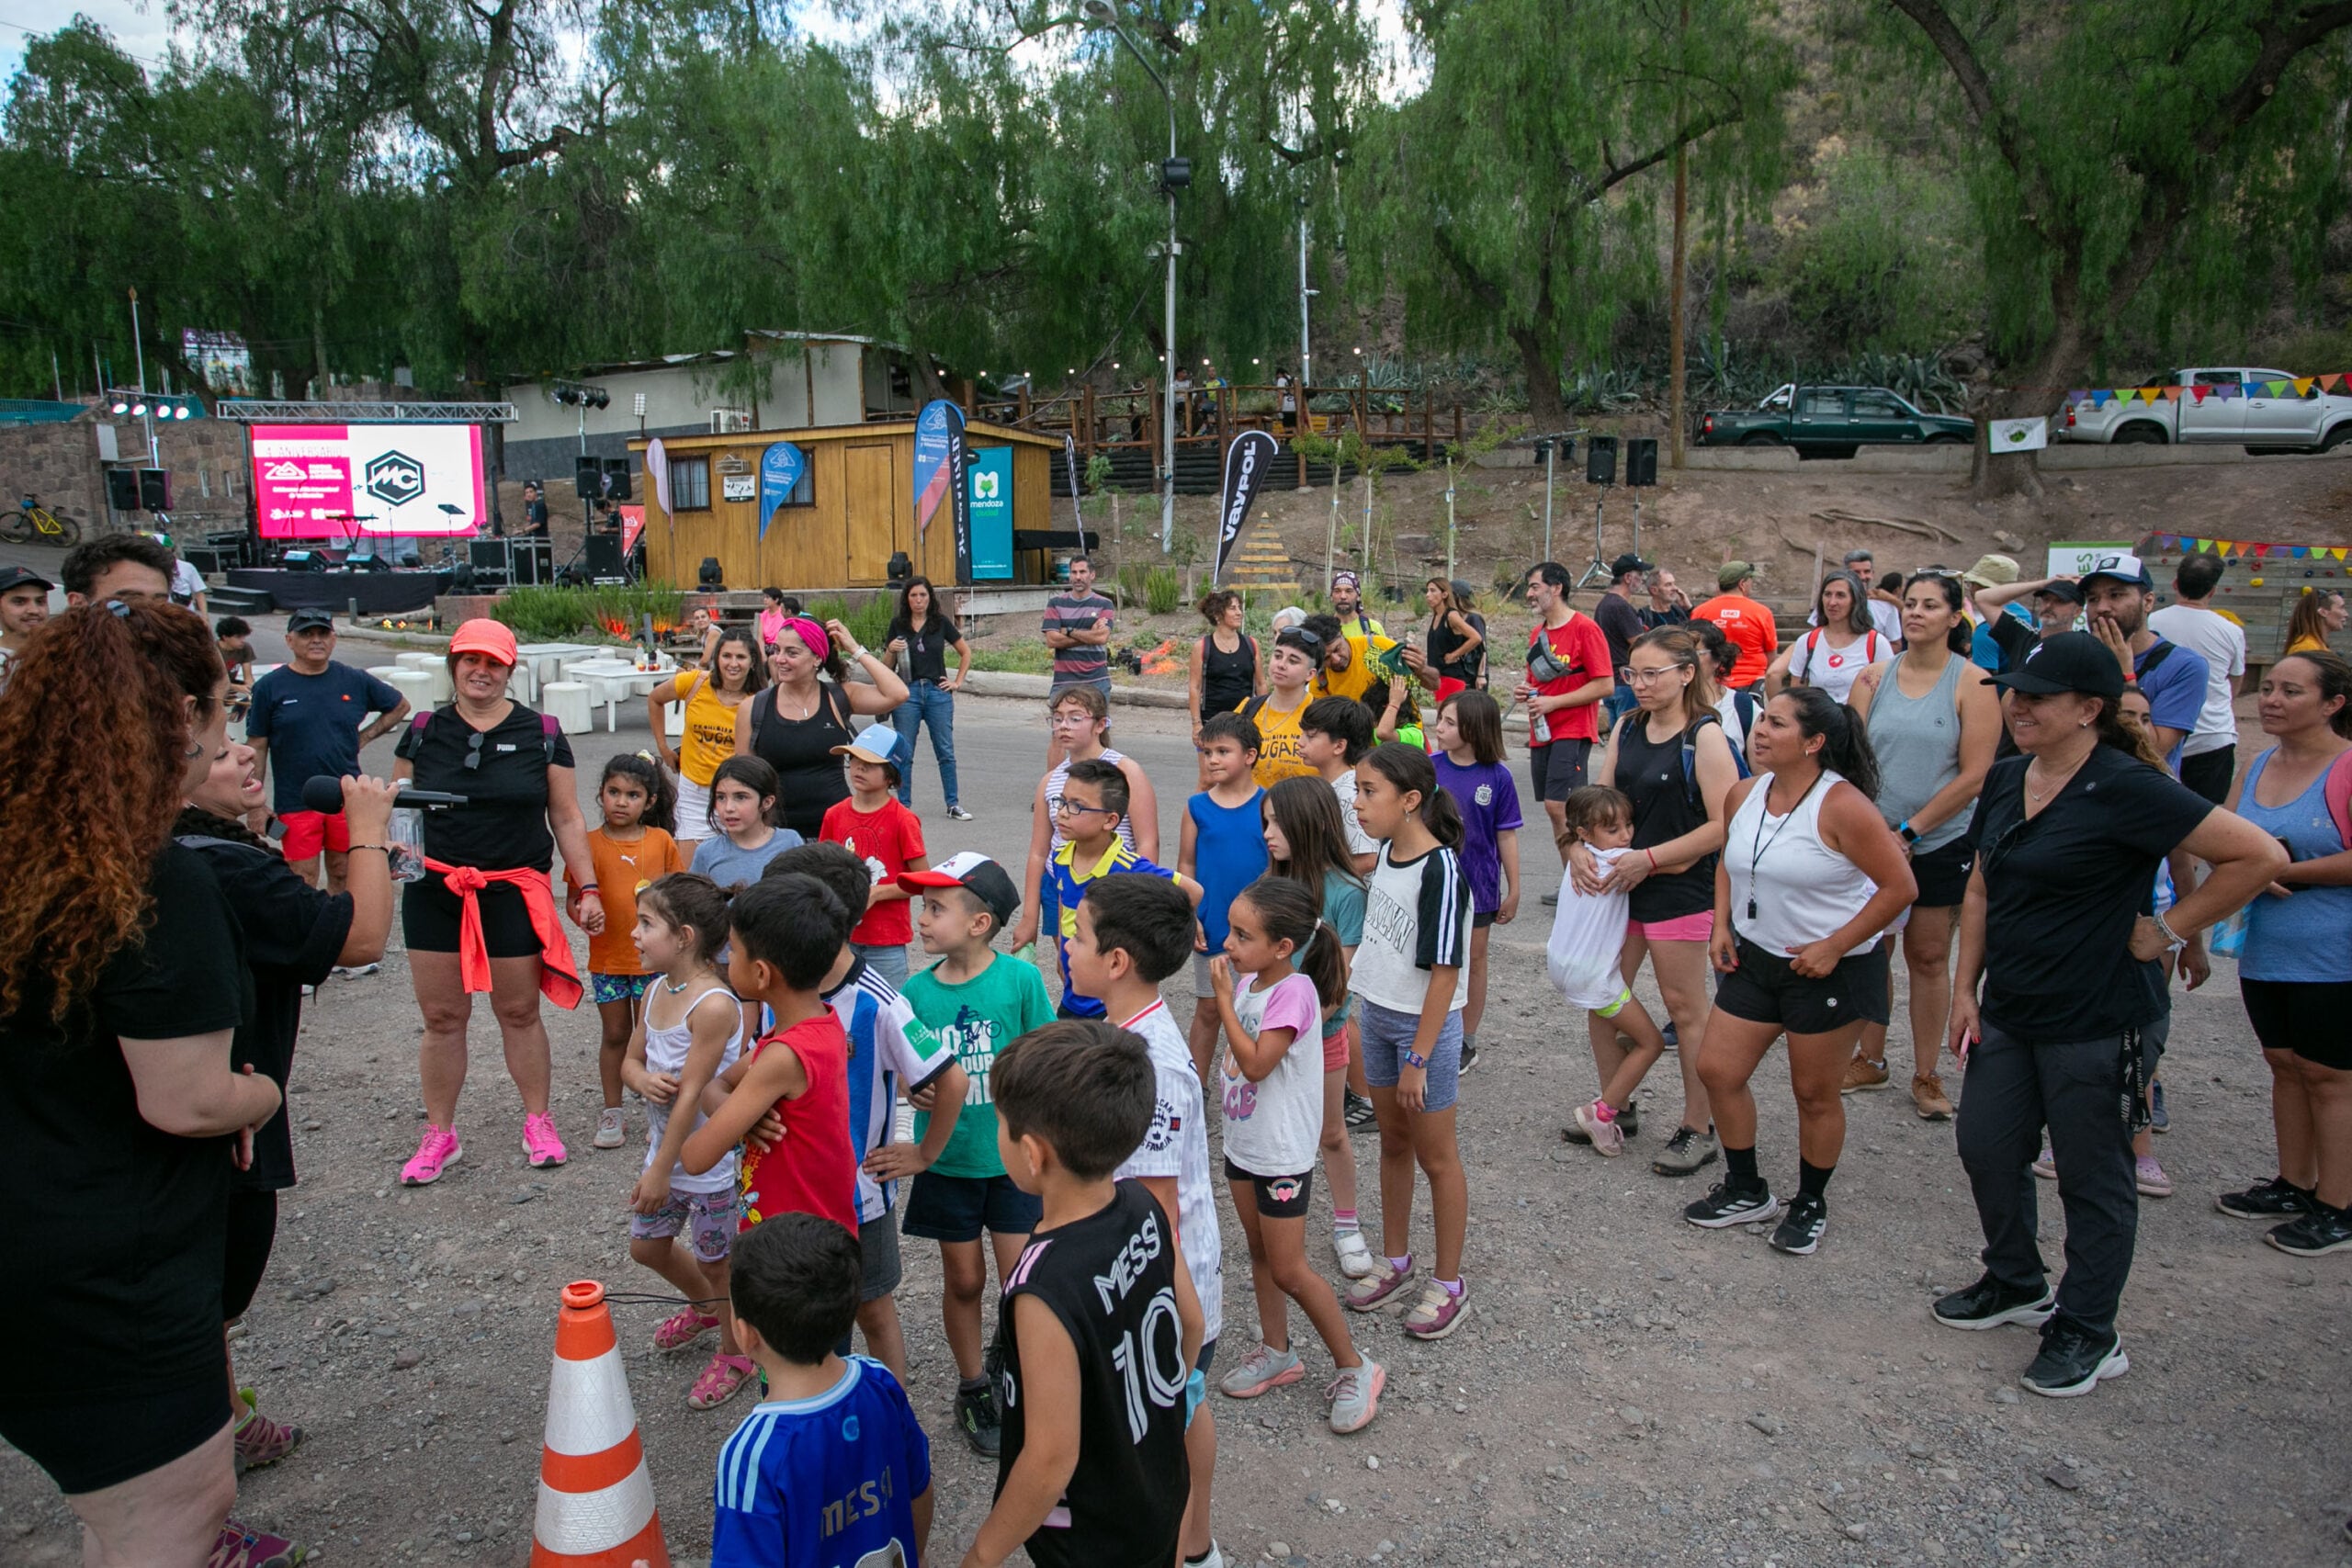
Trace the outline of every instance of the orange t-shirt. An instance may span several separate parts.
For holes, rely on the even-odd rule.
[[[637,891],[665,875],[688,869],[672,835],[657,828],[645,827],[640,839],[625,842],[613,840],[602,826],[588,830],[587,838],[605,919],[603,932],[590,936],[588,970],[594,974],[635,976],[644,972],[633,938]]]
[[[1736,649],[1736,661],[1725,682],[1734,687],[1748,686],[1762,679],[1778,649],[1777,627],[1772,611],[1757,601],[1736,593],[1720,593],[1701,603],[1691,613],[1693,618],[1715,621]]]

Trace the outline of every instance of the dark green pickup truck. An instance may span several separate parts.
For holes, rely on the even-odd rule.
[[[1924,446],[1964,444],[1973,440],[1974,423],[1969,418],[1925,412],[1887,389],[1785,384],[1750,411],[1710,411],[1701,417],[1697,440],[1703,446],[1791,446],[1805,457],[1851,457],[1861,446]]]

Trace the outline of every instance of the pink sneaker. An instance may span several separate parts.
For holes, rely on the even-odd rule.
[[[207,1561],[207,1568],[297,1568],[308,1554],[288,1539],[250,1529],[231,1518],[223,1524],[213,1550]]]
[[[1595,1153],[1607,1156],[1622,1155],[1625,1134],[1614,1117],[1605,1122],[1599,1117],[1597,1101],[1591,1104],[1579,1105],[1573,1113],[1577,1125],[1585,1134]]]
[[[244,1413],[232,1431],[233,1465],[236,1474],[274,1464],[292,1453],[301,1441],[303,1431],[299,1426],[276,1421],[258,1413],[255,1391],[248,1386],[238,1390],[238,1404]]]
[[[1431,1340],[1445,1337],[1454,1330],[1467,1313],[1467,1288],[1459,1294],[1452,1293],[1433,1279],[1426,1284],[1420,1296],[1403,1320],[1403,1329],[1408,1336],[1416,1339]]]
[[[682,1348],[719,1325],[720,1319],[717,1315],[704,1316],[695,1307],[689,1305],[659,1325],[654,1337],[655,1348],[666,1351]]]
[[[1397,1269],[1383,1258],[1375,1256],[1374,1271],[1354,1281],[1347,1290],[1344,1300],[1347,1307],[1358,1311],[1374,1311],[1404,1286],[1412,1278],[1413,1270],[1409,1262],[1402,1269]]]
[[[462,1156],[462,1147],[454,1132],[428,1123],[421,1139],[417,1152],[402,1168],[399,1180],[405,1186],[428,1185],[439,1179],[447,1165],[458,1162]]]
[[[714,1409],[731,1399],[756,1372],[756,1366],[748,1357],[731,1357],[721,1351],[715,1353],[690,1390],[687,1402],[691,1407],[699,1410]]]
[[[564,1165],[568,1157],[566,1149],[557,1134],[551,1114],[526,1115],[524,1134],[524,1142],[530,1166],[536,1169]]]

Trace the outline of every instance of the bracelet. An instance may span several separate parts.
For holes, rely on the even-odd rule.
[[[364,850],[374,851],[385,853],[389,856],[391,852],[389,845],[374,843],[348,844],[345,853]]]
[[[1416,1068],[1426,1068],[1429,1059],[1408,1047],[1401,1052],[1402,1058],[1407,1065]]]
[[[2174,931],[2162,912],[2155,912],[2151,917],[2167,943],[2167,951],[2177,951],[2186,947],[2188,940]]]
[[[1654,874],[1658,868],[1654,850],[1645,850],[1645,852],[1647,857],[1650,869]]]
[[[575,897],[598,892],[598,885],[594,883],[574,884],[572,890]]]

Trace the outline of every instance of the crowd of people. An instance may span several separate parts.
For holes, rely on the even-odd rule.
[[[224,1332],[255,1298],[294,1159],[283,1100],[306,988],[382,956],[397,912],[419,1015],[423,1134],[399,1180],[427,1186],[457,1163],[473,998],[488,996],[531,1166],[560,1167],[545,1004],[598,1010],[601,1149],[626,1144],[631,1096],[643,1106],[645,1154],[629,1190],[629,1255],[678,1295],[654,1346],[710,1350],[683,1391],[695,1410],[764,1394],[718,1454],[714,1562],[926,1551],[933,1473],[899,1306],[903,1237],[938,1245],[955,1430],[998,1464],[998,1494],[965,1562],[1223,1563],[1214,1533],[1216,1410],[1318,1375],[1335,1433],[1374,1424],[1388,1375],[1357,1343],[1347,1314],[1399,1306],[1408,1338],[1441,1342],[1475,1309],[1468,1191],[1456,1129],[1490,986],[1492,929],[1526,914],[1522,804],[1504,720],[1523,712],[1528,787],[1556,852],[1545,971],[1588,1021],[1595,1070],[1563,1134],[1604,1158],[1635,1146],[1644,1079],[1671,1053],[1681,1093],[1649,1163],[1666,1178],[1722,1169],[1682,1217],[1806,1257],[1824,1247],[1849,1095],[1883,1088],[1900,941],[1918,1115],[1951,1119],[1984,1237],[1984,1273],[1933,1305],[1946,1327],[2036,1326],[2025,1387],[2075,1396],[2129,1369],[2117,1322],[2143,1200],[2172,1191],[2153,1153],[2173,980],[2203,985],[2217,926],[2238,946],[2243,1005],[2273,1080],[2277,1175],[2215,1201],[2298,1256],[2352,1248],[2352,1056],[2336,1030],[2352,996],[2352,665],[2322,647],[2283,654],[2260,680],[2258,753],[2234,760],[2244,634],[2211,606],[2218,563],[2192,558],[2161,613],[2143,563],[2118,553],[2075,580],[2027,581],[2002,557],[1882,580],[1863,551],[1824,578],[1808,627],[1786,647],[1743,561],[1694,605],[1655,564],[1626,555],[1588,613],[1557,562],[1530,570],[1523,674],[1494,681],[1490,628],[1450,580],[1431,579],[1419,645],[1390,638],[1351,576],[1261,648],[1228,595],[1210,594],[1189,688],[1199,777],[1166,857],[1153,780],[1112,741],[1104,654],[1114,613],[1081,560],[1046,617],[1057,671],[1025,865],[933,849],[909,785],[919,724],[931,724],[950,819],[959,821],[950,715],[969,649],[922,583],[909,585],[880,653],[784,602],[652,695],[656,752],[609,759],[585,809],[562,727],[508,694],[519,651],[503,625],[469,620],[449,640],[450,700],[424,713],[335,659],[331,619],[292,616],[289,663],[252,683],[245,741],[228,738],[238,640],[172,602],[169,552],[107,537],[66,558],[67,612],[32,616],[22,576],[1,580],[0,766],[53,796],[107,801],[64,835],[30,812],[0,820],[0,857],[37,868],[0,908],[0,1022],[19,1083],[0,1108],[7,1171],[54,1200],[12,1222],[49,1278],[0,1310],[10,1341],[49,1348],[0,1393],[0,1434],[46,1469],[84,1523],[86,1562],[265,1568],[295,1561],[292,1542],[231,1519],[238,1471],[287,1460],[302,1438],[236,1379]],[[1798,1122],[1793,1195],[1764,1173],[1751,1079],[1784,1035]],[[2034,1238],[2038,1179],[2066,1210],[2065,1265],[2056,1285]],[[406,836],[392,808],[401,786],[464,796]],[[1327,1190],[1335,1291],[1309,1245],[1317,1174]],[[1220,1236],[1240,1226],[1250,1288],[1227,1299]],[[397,731],[392,782],[361,776],[359,748]],[[1416,1258],[1410,1224],[1426,1188],[1433,1250]],[[1667,1017],[1655,1021],[1633,989],[1646,963]],[[1377,1134],[1369,1193],[1349,1135]],[[662,741],[666,704],[685,705],[683,741]]]

